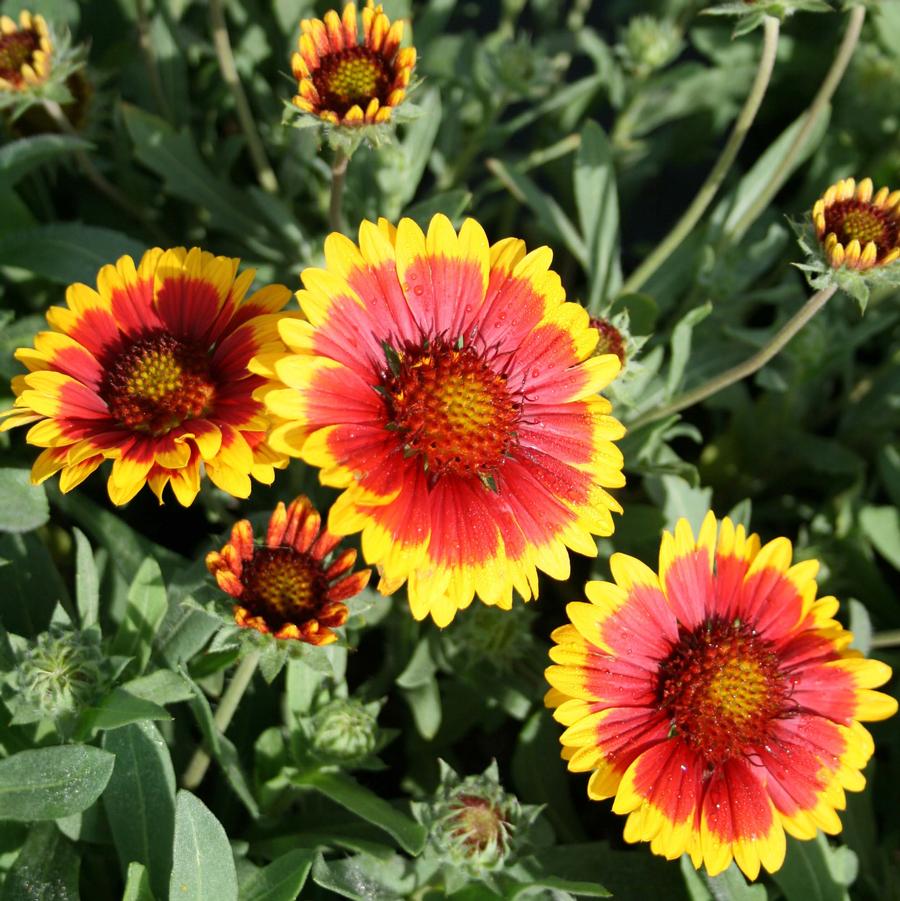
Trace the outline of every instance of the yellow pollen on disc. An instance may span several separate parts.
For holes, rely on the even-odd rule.
[[[375,95],[381,73],[379,67],[371,60],[363,58],[341,60],[329,79],[329,87],[332,93],[347,100],[367,100]]]
[[[255,615],[261,616],[272,626],[277,627],[283,622],[293,622],[317,607],[327,593],[327,587],[321,567],[304,555],[286,547],[282,548],[261,548],[255,552],[252,560],[245,565],[242,581],[245,587],[242,603]]]
[[[884,231],[884,224],[877,216],[864,209],[858,209],[849,211],[844,218],[841,226],[844,240],[848,242],[855,239],[863,246],[870,241],[874,241],[881,237]]]

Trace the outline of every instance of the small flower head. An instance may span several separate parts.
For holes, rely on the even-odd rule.
[[[505,792],[499,780],[496,762],[492,763],[482,774],[462,777],[441,760],[441,782],[431,802],[415,805],[414,810],[420,821],[429,828],[429,851],[445,865],[472,878],[483,879],[512,861],[523,842],[523,833],[539,812],[538,808],[529,806],[523,807],[514,795]]]
[[[626,351],[626,337],[612,321],[604,318],[591,317],[590,324],[599,332],[599,340],[593,355],[610,354],[617,356],[624,370],[627,358]]]
[[[59,624],[53,624],[48,631],[40,634],[23,652],[16,669],[13,697],[7,700],[17,722],[23,723],[46,717],[56,720],[74,716],[93,702],[111,675],[107,670],[107,659],[100,647],[99,634],[91,631],[81,632]]]
[[[332,125],[352,128],[386,124],[405,97],[416,59],[415,48],[400,48],[403,31],[403,21],[391,23],[380,6],[369,0],[361,12],[363,36],[359,39],[356,3],[346,4],[342,15],[331,9],[322,19],[302,19],[298,50],[291,57],[292,71],[298,83],[298,92],[291,101],[297,109]]]
[[[368,582],[370,569],[351,572],[357,555],[355,549],[337,550],[340,538],[321,528],[321,517],[307,498],[301,495],[286,508],[280,501],[271,517],[265,543],[255,546],[252,527],[247,519],[234,524],[230,540],[221,550],[207,555],[206,563],[221,589],[234,598],[233,614],[236,625],[283,639],[292,639],[315,645],[330,644],[338,638],[332,630],[346,623],[349,611],[343,601],[356,595]]]
[[[673,859],[685,853],[712,876],[726,869],[733,859],[749,878],[781,868],[786,850],[785,834],[811,840],[819,829],[834,835],[842,829],[837,811],[845,806],[845,790],[860,791],[866,783],[862,771],[874,750],[872,737],[860,723],[888,718],[898,710],[895,698],[874,690],[891,678],[891,668],[850,648],[851,637],[834,618],[839,606],[835,597],[816,598],[817,561],[792,562],[792,544],[784,537],[762,545],[758,536],[709,513],[696,538],[683,518],[661,541],[658,572],[621,553],[609,559],[614,582],[588,582],[585,601],[568,604],[569,621],[554,632],[546,702],[566,729],[560,738],[570,771],[592,773],[586,789],[591,800],[614,798],[613,811],[627,816],[624,833],[627,842],[648,841],[653,852]]]
[[[377,722],[380,703],[366,704],[352,698],[336,698],[329,702],[314,715],[311,726],[312,748],[314,755],[324,761],[346,765],[366,758],[375,753],[379,746],[380,732]]]
[[[829,187],[813,207],[812,218],[817,237],[832,268],[845,267],[860,270],[886,266],[900,259],[900,191],[883,187],[875,194],[871,178],[865,178],[857,184],[853,178],[846,178]]]
[[[0,92],[22,91],[31,86],[42,84],[49,78],[53,48],[47,24],[43,17],[24,10],[19,13],[18,25],[7,15],[0,16]]]
[[[666,66],[678,56],[683,46],[682,33],[675,23],[667,19],[659,19],[650,15],[638,15],[630,19],[622,34],[617,50],[627,69],[640,78],[644,78]]]

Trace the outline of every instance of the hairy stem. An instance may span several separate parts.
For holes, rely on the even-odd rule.
[[[739,241],[768,205],[786,181],[798,156],[805,147],[822,114],[832,98],[844,75],[859,39],[866,13],[865,6],[859,5],[851,9],[844,37],[832,64],[805,115],[794,139],[772,175],[755,200],[731,230],[731,241]]]
[[[763,47],[753,84],[726,144],[714,166],[692,202],[680,219],[656,248],[628,278],[622,288],[622,293],[632,293],[639,290],[680,245],[699,221],[722,184],[742,145],[760,107],[772,74],[777,50],[780,27],[779,19],[768,15],[764,21]]]
[[[243,657],[219,703],[214,718],[215,727],[220,733],[224,733],[230,723],[245,692],[250,683],[259,663],[261,651],[255,650]],[[198,747],[182,777],[182,786],[192,791],[202,782],[210,763],[210,756],[205,749]]]
[[[213,41],[221,73],[233,96],[239,122],[247,142],[249,152],[261,187],[269,193],[274,194],[279,190],[277,178],[267,158],[263,144],[256,127],[246,94],[239,77],[228,32],[221,0],[209,0],[209,12]]]
[[[349,159],[349,155],[342,150],[336,150],[331,169],[331,190],[329,212],[329,223],[332,231],[343,232],[344,228],[342,209],[342,203],[343,191]]]
[[[831,285],[814,294],[795,315],[758,351],[743,362],[697,387],[680,395],[667,404],[639,416],[628,425],[631,431],[685,409],[711,396],[754,373],[776,356],[816,313],[821,309],[837,290],[836,285]]]

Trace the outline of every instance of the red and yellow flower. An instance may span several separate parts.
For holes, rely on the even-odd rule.
[[[215,256],[198,248],[147,251],[137,267],[128,255],[99,270],[96,290],[80,283],[68,287],[65,307],[53,307],[46,313],[51,330],[38,333],[33,348],[20,348],[15,355],[30,371],[14,379],[15,407],[1,413],[0,431],[28,424],[27,442],[44,448],[31,469],[35,484],[60,471],[60,488],[67,493],[108,459],[113,461],[107,489],[114,504],[125,504],[147,483],[160,500],[168,483],[181,505],[191,505],[200,488],[201,467],[217,487],[240,498],[250,495],[251,477],[268,484],[274,480],[274,469],[285,466],[288,458],[273,451],[264,437],[268,425],[263,405],[251,395],[266,381],[246,370],[250,357],[279,346],[276,315],[290,299],[290,292],[282,285],[267,286],[245,299],[255,271],[237,272],[239,260]]]
[[[866,782],[861,772],[873,752],[872,738],[859,721],[886,719],[897,711],[897,701],[875,690],[891,677],[890,667],[848,648],[852,637],[834,618],[839,602],[833,597],[816,598],[816,560],[793,563],[790,541],[780,537],[761,547],[759,538],[724,518],[719,527],[710,512],[695,539],[685,519],[662,538],[658,574],[634,558],[614,553],[610,562],[614,583],[591,582],[585,587],[589,603],[575,602],[566,607],[570,622],[554,631],[547,702],[566,729],[561,740],[570,771],[591,772],[587,794],[594,800],[614,797],[613,810],[628,816],[624,836],[628,842],[649,841],[654,852],[671,859],[685,853],[714,876],[734,861],[752,880],[763,867],[772,873],[784,862],[785,832],[801,840],[814,837],[818,828],[833,835],[842,828],[836,811],[845,807],[845,790],[860,791]]]
[[[884,186],[875,194],[872,179],[866,178],[857,184],[853,178],[846,178],[829,187],[813,208],[812,217],[818,239],[832,267],[837,268],[844,266],[852,269],[865,270],[888,265],[900,259],[900,190],[891,191]]]
[[[24,10],[19,13],[19,25],[7,15],[0,16],[0,91],[21,91],[46,81],[50,74],[52,45],[47,25],[43,17]]]
[[[413,615],[445,625],[477,595],[487,604],[510,609],[513,587],[526,600],[538,594],[538,568],[561,580],[569,576],[568,548],[596,555],[595,536],[613,533],[612,512],[622,509],[604,489],[623,485],[621,453],[612,442],[625,432],[598,392],[615,377],[620,365],[616,355],[591,356],[599,338],[582,306],[567,302],[559,277],[549,269],[552,253],[546,246],[526,254],[524,241],[508,238],[490,246],[481,225],[469,218],[458,234],[445,216],[436,215],[425,235],[414,221],[361,223],[358,246],[339,233],[325,239],[326,269],[306,269],[298,299],[309,321],[287,320],[279,324],[286,352],[256,357],[250,369],[273,380],[261,393],[275,424],[268,438],[273,448],[319,467],[322,483],[345,490],[330,510],[329,528],[340,535],[361,531],[364,556],[380,568],[382,593],[391,593],[406,583]]]
[[[366,586],[370,576],[370,569],[352,572],[356,557],[355,549],[337,550],[341,538],[321,528],[321,517],[306,497],[300,496],[287,507],[280,502],[271,516],[264,545],[255,546],[251,523],[244,519],[234,525],[229,542],[220,551],[207,554],[206,563],[222,590],[236,599],[233,611],[237,626],[271,634],[278,639],[294,639],[317,645],[333,643],[337,637],[332,630],[346,623],[348,611],[344,601],[354,596]]]
[[[298,51],[291,56],[292,71],[298,82],[298,92],[291,101],[297,108],[336,125],[353,126],[384,123],[390,119],[393,111],[404,99],[416,60],[415,47],[400,48],[404,22],[398,21],[392,25],[380,6],[375,6],[370,0],[362,10],[363,40],[359,42],[356,3],[347,3],[342,15],[331,9],[323,19],[302,19]]]

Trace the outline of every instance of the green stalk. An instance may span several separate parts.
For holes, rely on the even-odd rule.
[[[172,112],[170,108],[163,89],[150,32],[150,23],[147,17],[144,0],[136,0],[136,8],[139,42],[147,71],[151,90],[159,112],[168,121],[172,122]]]
[[[768,205],[786,181],[798,156],[804,148],[825,109],[830,102],[845,73],[858,42],[866,13],[865,6],[852,7],[842,42],[829,70],[805,115],[801,126],[775,171],[755,200],[731,230],[730,238],[734,242],[739,241]]]
[[[242,658],[225,692],[221,698],[214,717],[214,724],[219,733],[224,733],[230,723],[245,692],[250,683],[258,665],[261,652],[256,649]],[[197,748],[182,777],[182,784],[185,789],[193,790],[202,782],[210,763],[210,756],[204,748]]]
[[[777,50],[780,27],[778,18],[767,16],[764,21],[763,46],[753,85],[726,144],[714,166],[692,202],[680,219],[656,248],[631,275],[622,287],[622,294],[637,292],[681,244],[701,218],[723,182],[741,147],[757,114],[771,78]]]
[[[779,353],[815,314],[821,309],[837,290],[836,285],[831,285],[814,294],[799,311],[758,351],[746,360],[695,388],[682,394],[663,406],[642,415],[628,424],[629,431],[633,431],[645,425],[664,418],[689,407],[715,394],[734,383],[743,379],[757,371]]]
[[[222,75],[234,98],[237,116],[248,145],[248,149],[261,187],[270,194],[277,194],[279,189],[277,178],[267,158],[263,144],[256,127],[246,94],[239,77],[225,18],[221,0],[209,0],[209,13],[214,46]]]
[[[344,228],[342,209],[343,190],[350,157],[345,151],[337,149],[331,167],[331,190],[329,210],[329,223],[332,231],[343,232]]]

